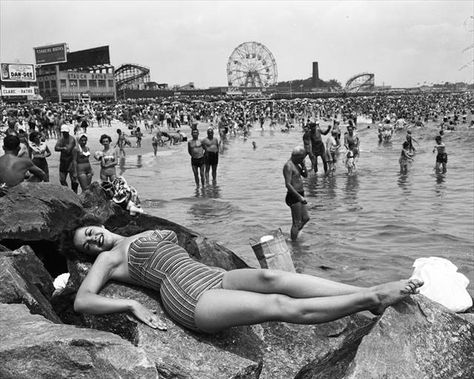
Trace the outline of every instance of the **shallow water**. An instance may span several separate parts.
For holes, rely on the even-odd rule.
[[[400,175],[398,160],[405,132],[396,133],[390,144],[378,145],[376,129],[360,124],[361,152],[356,175],[349,176],[340,161],[334,176],[324,176],[320,161],[320,173],[311,175],[306,181],[305,189],[311,218],[296,243],[290,243],[294,261],[298,271],[361,285],[402,278],[411,275],[413,260],[419,257],[439,256],[450,259],[470,280],[474,281],[474,167],[473,154],[474,130],[466,129],[446,133],[444,139],[449,157],[448,172],[444,175],[436,175],[433,169],[435,157],[432,151],[436,129],[415,129],[413,136],[419,143],[414,161],[407,175]],[[231,249],[253,266],[257,266],[249,241],[280,227],[287,236],[291,225],[290,209],[283,203],[286,191],[282,174],[282,168],[294,146],[301,143],[302,131],[298,128],[288,133],[253,130],[249,139],[231,138],[220,157],[217,184],[201,188],[195,187],[186,144],[161,149],[156,158],[150,153],[141,156],[139,163],[136,156],[128,157],[124,167],[124,174],[128,181],[138,189],[143,206],[148,213],[174,221],[204,234]],[[252,149],[252,141],[256,141],[257,149]]]

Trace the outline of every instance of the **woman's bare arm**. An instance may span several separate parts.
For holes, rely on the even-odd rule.
[[[74,311],[93,314],[102,314],[129,311],[132,310],[134,300],[113,299],[98,295],[98,293],[111,277],[115,266],[114,262],[110,259],[111,252],[105,252],[99,255],[78,290],[74,304]]]
[[[103,314],[125,312],[131,312],[141,321],[153,328],[157,328],[161,330],[166,330],[166,325],[151,311],[135,300],[109,298],[97,294],[100,290],[112,277],[117,264],[116,260],[112,259],[111,252],[107,251],[99,255],[78,290],[74,304],[74,310],[77,312],[93,314]]]

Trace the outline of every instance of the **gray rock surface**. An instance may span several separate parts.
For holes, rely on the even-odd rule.
[[[28,183],[24,182],[10,189],[6,195],[0,198],[0,239],[16,239],[24,241],[41,240],[56,240],[64,230],[70,228],[84,212],[80,199],[76,194],[66,187],[45,183]]]
[[[342,348],[304,367],[297,376],[298,379],[317,378],[374,378],[395,379],[410,378],[414,379],[423,378],[437,379],[472,378],[474,371],[474,325],[442,306],[421,295],[417,295],[388,309],[370,330],[357,331],[347,338]]]
[[[10,305],[0,304],[0,377],[13,379],[52,378],[160,378],[154,365],[146,356],[144,352],[130,343],[113,334],[89,329],[83,329],[72,326],[55,324],[38,315],[31,315],[25,305]]]
[[[56,314],[51,305],[49,300],[54,289],[52,284],[52,280],[40,261],[29,247],[25,246],[14,251],[0,251],[0,303],[22,303],[26,305],[32,313],[39,314],[54,322],[61,323],[60,319]]]

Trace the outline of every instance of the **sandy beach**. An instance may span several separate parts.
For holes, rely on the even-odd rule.
[[[117,140],[117,129],[121,129],[126,134],[133,147],[125,147],[126,157],[128,161],[137,161],[140,156],[153,156],[152,139],[153,133],[146,131],[143,125],[140,125],[143,135],[141,147],[136,147],[136,138],[130,135],[130,131],[125,124],[117,120],[112,120],[112,127],[99,127],[95,124],[87,129],[88,142],[87,145],[90,149],[92,153],[102,150],[102,146],[99,142],[101,134],[108,134],[112,139],[112,146],[114,146]],[[50,183],[59,184],[59,174],[58,170],[59,158],[60,153],[53,151],[57,140],[53,138],[46,141],[47,144],[52,153],[48,160],[50,172]],[[94,171],[93,181],[100,181],[99,175],[100,165],[92,156],[90,161]],[[159,151],[170,149],[170,144],[166,142],[166,146],[158,147]],[[189,136],[189,126],[186,125],[180,129]],[[183,142],[182,144],[177,146],[183,146]],[[79,132],[76,136],[78,138]]]

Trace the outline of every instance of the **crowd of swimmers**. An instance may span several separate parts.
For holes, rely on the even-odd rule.
[[[217,168],[222,147],[233,137],[249,139],[251,129],[289,131],[296,128],[303,131],[302,142],[305,153],[311,163],[308,171],[319,172],[318,160],[321,160],[324,172],[328,174],[334,173],[342,152],[344,165],[350,175],[356,171],[356,163],[360,155],[360,137],[357,131],[358,118],[362,116],[378,124],[378,137],[381,144],[389,142],[396,131],[406,130],[406,139],[403,143],[399,159],[400,171],[406,173],[416,151],[411,130],[431,122],[439,126],[439,133],[436,137],[434,149],[436,156],[435,168],[440,172],[447,171],[447,151],[442,139],[445,130],[453,130],[461,125],[472,128],[472,93],[465,93],[359,97],[319,99],[273,100],[222,100],[207,101],[198,98],[185,101],[147,100],[110,102],[21,104],[15,105],[0,104],[1,113],[0,130],[7,159],[0,160],[0,173],[14,169],[19,171],[18,175],[0,174],[0,183],[12,187],[28,177],[32,181],[49,181],[48,159],[52,154],[47,141],[55,138],[54,151],[59,152],[59,183],[69,186],[76,192],[86,190],[92,182],[93,174],[90,156],[100,163],[100,181],[111,182],[117,177],[117,166],[135,138],[135,146],[140,148],[145,134],[150,134],[154,156],[165,144],[175,145],[186,140],[196,187],[217,181]],[[88,145],[88,131],[90,127],[103,128],[99,141],[103,149],[92,154]],[[198,122],[208,126],[205,138],[199,138]],[[112,122],[120,121],[126,130],[117,129],[113,138]],[[185,125],[190,128],[190,139],[180,130]],[[289,198],[297,198],[295,192]],[[252,146],[257,149],[254,140]],[[15,160],[23,162],[17,165]]]

